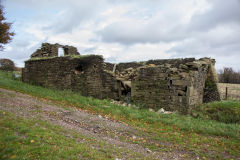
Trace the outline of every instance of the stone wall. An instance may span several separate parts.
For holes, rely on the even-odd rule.
[[[137,68],[142,66],[154,64],[155,65],[163,65],[167,64],[175,67],[179,67],[180,64],[184,64],[186,63],[195,61],[195,58],[187,58],[183,59],[161,59],[153,60],[138,62],[134,62],[120,63],[116,64],[116,72],[122,72],[127,69],[131,68],[133,69],[137,69]],[[106,70],[113,71],[113,68],[115,64],[110,63],[106,61],[104,66]]]
[[[117,64],[116,69],[116,71],[121,72],[122,72],[127,69],[130,68],[131,68],[135,69],[144,65],[144,64],[137,62],[130,62],[126,63],[121,63]]]
[[[195,61],[195,58],[187,58],[183,59],[164,59],[150,60],[146,62],[146,65],[152,64],[157,65],[161,65],[168,64],[174,67],[178,67],[177,68],[181,65],[179,64],[186,64],[186,63]]]
[[[186,63],[195,61],[195,58],[187,58],[183,59],[161,59],[153,60],[138,62],[132,62],[122,63],[114,64],[107,62],[105,62],[104,67],[105,70],[113,71],[114,65],[116,65],[116,67],[115,72],[118,73],[123,72],[127,69],[131,68],[132,69],[136,69],[143,66],[150,65],[164,65],[173,66],[178,68],[181,64],[185,64]]]
[[[31,83],[47,87],[61,89],[68,89],[79,92],[84,96],[91,96],[102,99],[105,98],[118,99],[119,95],[118,90],[118,83],[116,79],[111,75],[103,71],[103,59],[101,56],[97,56],[91,55],[93,56],[86,56],[77,58],[69,57],[58,57],[45,59],[31,60],[31,59],[25,62],[25,69],[24,67],[22,78],[24,82]]]
[[[206,103],[214,101],[219,101],[221,100],[220,93],[218,89],[217,82],[218,84],[218,79],[216,71],[214,66],[215,64],[215,60],[214,60],[204,58],[199,60],[202,60],[207,61],[210,65],[208,67],[209,73],[208,71],[207,77],[205,83],[203,99],[203,103]]]
[[[107,62],[105,62],[104,67],[104,69],[109,71],[113,71],[115,65],[116,69],[115,67],[115,72],[118,73],[122,72],[127,69],[131,68],[133,69],[137,69],[137,68],[142,66],[145,64],[137,62],[132,62],[122,63],[114,64]]]
[[[104,70],[111,71],[112,72],[115,64],[107,62],[105,62],[103,66],[104,68]]]
[[[78,52],[76,47],[66,45],[54,44],[47,43],[43,43],[40,49],[37,49],[36,52],[34,52],[31,56],[31,58],[34,58],[39,57],[37,58],[46,57],[57,57],[58,55],[58,50],[59,48],[63,48],[64,54],[64,56],[69,55],[80,55],[79,52]]]
[[[161,108],[170,111],[178,111],[182,113],[189,113],[193,107],[199,104],[219,100],[220,98],[216,83],[217,83],[217,75],[214,67],[215,61],[208,58],[204,58],[197,60],[193,58],[177,59],[151,60],[144,62],[133,62],[114,64],[106,62],[105,64],[102,57],[94,55],[86,56],[70,56],[72,55],[79,55],[75,47],[56,44],[43,43],[41,48],[34,52],[31,59],[25,62],[22,78],[24,82],[31,83],[47,87],[62,89],[69,89],[80,93],[84,96],[91,96],[102,99],[107,98],[118,100],[125,100],[130,94],[132,103],[143,105],[143,106],[157,110]],[[57,57],[58,47],[64,48],[65,55],[69,55],[69,56]]]
[[[206,92],[205,85],[206,78],[208,74],[212,75],[209,68],[212,64],[203,60],[199,60],[197,61],[190,61],[184,64],[180,62],[177,66],[174,62],[174,64],[165,63],[164,65],[149,66],[140,67],[139,71],[137,76],[132,82],[131,94],[133,103],[140,104],[144,105],[149,108],[153,108],[156,110],[163,108],[169,111],[178,111],[182,113],[186,113],[191,112],[191,109],[197,105],[203,103],[204,92]],[[218,100],[218,97],[212,97],[212,100]],[[212,93],[214,91],[207,90]],[[217,92],[215,89],[214,92]],[[178,68],[175,67],[178,66]]]

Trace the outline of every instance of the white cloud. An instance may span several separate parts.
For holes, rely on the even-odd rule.
[[[209,57],[216,58],[217,62],[217,67],[228,66],[240,68],[239,58],[240,42],[240,0],[230,0],[226,1],[218,0],[171,0],[167,1],[161,0],[134,0],[130,1],[126,0],[93,0],[89,1],[63,0],[43,0],[39,1],[33,0],[13,0],[9,1],[5,0],[4,3],[8,17],[14,22],[13,27],[16,33],[13,42],[6,46],[5,52],[0,53],[0,57],[10,58],[22,65],[24,60],[28,59],[32,52],[39,47],[42,42],[61,43],[76,46],[81,54],[102,54],[109,61],[117,62],[122,61],[130,61],[179,57]]]

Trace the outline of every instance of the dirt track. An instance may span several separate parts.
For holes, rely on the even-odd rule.
[[[187,154],[191,157],[191,153],[187,153],[175,151],[163,152],[165,151],[154,152],[143,146],[139,144],[128,143],[127,141],[121,139],[120,137],[144,138],[144,133],[135,128],[119,122],[111,120],[107,117],[104,117],[100,115],[94,115],[78,109],[76,108],[65,106],[58,106],[48,101],[46,101],[24,94],[0,88],[0,110],[5,111],[11,112],[15,114],[20,117],[28,119],[39,119],[44,120],[52,124],[61,126],[66,129],[72,129],[80,133],[80,134],[95,138],[98,141],[106,142],[108,144],[113,144],[116,148],[130,150],[135,153],[138,153],[143,156],[138,159],[144,159],[149,156],[155,159],[186,159],[182,157],[183,154]],[[121,153],[124,154],[124,159],[128,159],[129,157],[128,153]]]

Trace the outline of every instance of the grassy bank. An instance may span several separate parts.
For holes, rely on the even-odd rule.
[[[203,157],[209,157],[219,159],[217,152],[218,153],[226,152],[234,157],[239,156],[240,144],[240,128],[239,124],[229,124],[201,118],[194,118],[190,116],[186,116],[175,114],[168,115],[158,114],[154,112],[151,112],[145,109],[137,109],[133,107],[126,107],[113,104],[108,100],[100,100],[89,97],[84,97],[77,93],[69,91],[62,91],[35,86],[23,83],[17,80],[13,80],[11,74],[0,72],[0,87],[14,90],[52,101],[58,104],[77,107],[92,113],[97,114],[106,115],[115,119],[136,127],[140,130],[139,134],[148,134],[149,139],[151,139],[155,141],[170,142],[172,147],[176,149],[180,147],[190,150],[197,154],[199,154]],[[164,147],[158,144],[148,144],[150,143],[135,140],[131,143],[140,143],[154,150],[158,150],[159,149],[164,150]],[[217,154],[211,155],[212,150]],[[166,150],[171,148],[165,148]]]
[[[194,110],[193,111],[193,115],[194,117],[198,117],[202,119],[210,120],[214,120],[225,123],[240,123],[240,101],[223,101],[219,102],[214,102],[206,104],[204,104],[198,107]]]

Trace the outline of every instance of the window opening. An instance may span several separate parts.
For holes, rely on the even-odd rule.
[[[58,57],[64,56],[64,52],[63,48],[58,48]]]

